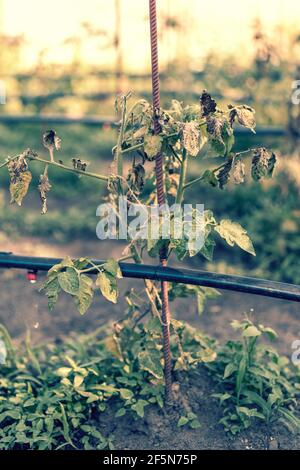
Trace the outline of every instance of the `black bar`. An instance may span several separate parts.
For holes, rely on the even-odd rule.
[[[300,302],[300,286],[296,285],[243,276],[239,276],[187,269],[156,266],[143,264],[125,263],[119,263],[124,277],[140,279],[148,279],[204,286],[265,296]],[[2,253],[0,256],[0,268],[13,268],[37,271],[48,271],[55,264],[60,262],[62,258],[46,258],[38,257],[18,256],[8,253],[9,254]],[[100,264],[104,262],[103,260],[93,260],[93,263]],[[97,270],[93,270],[90,274],[96,274]]]

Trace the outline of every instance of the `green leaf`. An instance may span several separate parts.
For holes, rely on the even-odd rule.
[[[77,296],[75,297],[75,301],[78,309],[81,315],[83,315],[88,309],[92,303],[94,295],[93,285],[93,281],[90,277],[83,274],[80,277],[79,290]]]
[[[123,388],[119,390],[121,398],[124,400],[130,400],[132,399],[134,395],[132,391],[129,389]]]
[[[247,399],[243,399],[243,403],[252,404],[254,403],[259,406],[262,410],[266,418],[269,416],[271,409],[266,401],[257,393],[252,391],[247,390],[243,392],[243,396],[247,397],[245,398]]]
[[[177,425],[179,427],[181,427],[185,425],[189,422],[189,419],[186,417],[183,416],[179,418]]]
[[[75,388],[79,388],[82,384],[84,381],[84,377],[81,376],[81,375],[77,375],[74,377],[74,381],[73,384]]]
[[[132,405],[131,409],[137,413],[139,417],[143,418],[144,416],[144,409],[147,404],[148,406],[148,402],[144,400],[141,399],[136,402],[136,403]]]
[[[209,261],[212,261],[213,259],[213,255],[215,246],[215,242],[211,237],[207,237],[205,240],[203,247],[200,249],[200,253]]]
[[[266,334],[269,338],[269,339],[273,341],[274,340],[278,337],[277,333],[273,329],[268,327],[264,327],[263,325],[259,325],[259,327],[262,333]]]
[[[237,371],[237,366],[232,362],[228,364],[227,364],[224,371],[223,379],[225,379],[229,377],[235,372]]]
[[[61,412],[60,420],[61,420],[63,427],[63,435],[66,441],[67,442],[73,445],[70,435],[70,428],[68,422],[66,413],[64,405],[61,403],[59,403]]]
[[[60,368],[55,371],[56,375],[59,375],[57,376],[65,378],[72,372],[72,368],[66,367],[62,367]]]
[[[189,424],[190,428],[194,429],[198,429],[202,426],[201,425],[198,419],[193,419]]]
[[[21,413],[19,411],[15,410],[8,410],[0,414],[0,423],[4,421],[6,418],[10,418],[16,420],[22,419],[21,418]]]
[[[262,334],[260,330],[256,327],[253,325],[249,325],[243,332],[243,336],[246,337],[256,337],[261,335]]]
[[[238,223],[232,221],[228,219],[223,219],[214,229],[230,246],[234,246],[235,244],[245,251],[255,256],[255,251],[251,240],[248,235],[246,230]]]
[[[125,408],[121,408],[116,412],[115,417],[121,417],[125,415],[126,414],[126,410]]]
[[[102,294],[105,298],[113,303],[117,303],[118,295],[118,289],[117,285],[116,278],[110,274],[104,271],[98,274],[96,281],[96,285],[100,290]]]
[[[58,274],[58,281],[60,286],[63,291],[72,295],[77,295],[79,290],[79,277],[78,273],[75,269],[71,268],[67,268],[66,271],[60,272]]]
[[[163,368],[160,361],[160,352],[156,350],[151,350],[149,351],[143,351],[138,354],[138,358],[139,364],[141,369],[146,371],[153,375],[155,377],[159,379],[163,379]]]
[[[245,356],[243,356],[239,364],[238,371],[236,379],[236,389],[237,397],[239,398],[241,392],[244,379],[247,368],[247,360]]]
[[[59,292],[61,291],[61,287],[60,286],[57,278],[55,277],[56,278],[46,281],[46,282],[43,287],[45,289],[47,297],[48,297],[48,307],[50,311],[53,309],[58,299]]]
[[[122,273],[118,262],[112,258],[111,258],[107,260],[103,266],[103,269],[110,274],[115,277],[119,279],[122,278]]]

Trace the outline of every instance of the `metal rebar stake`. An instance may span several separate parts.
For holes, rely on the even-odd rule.
[[[157,22],[156,5],[156,0],[149,0],[150,29],[151,45],[152,86],[153,103],[154,113],[154,133],[159,134],[160,130],[160,126],[158,121],[158,117],[160,108],[160,86],[159,79],[158,56]],[[161,282],[162,308],[163,338],[163,348],[165,365],[164,369],[165,383],[165,399],[167,403],[172,401],[172,383],[171,366],[170,333],[170,314],[168,294],[168,284],[165,280]],[[158,205],[160,206],[164,204],[166,199],[165,194],[163,167],[163,156],[160,152],[156,157],[155,164],[156,162],[156,173],[157,195]],[[162,249],[160,252],[160,263],[164,268],[167,264],[166,250]]]

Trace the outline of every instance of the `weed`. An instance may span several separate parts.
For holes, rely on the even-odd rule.
[[[275,331],[260,324],[256,326],[248,319],[241,321],[232,321],[232,327],[236,330],[240,330],[243,339],[236,341],[228,341],[226,345],[217,351],[217,360],[208,366],[219,386],[222,391],[214,395],[219,401],[222,407],[224,416],[221,421],[226,431],[235,434],[249,427],[255,420],[259,420],[269,425],[276,420],[280,420],[290,428],[300,431],[300,421],[294,412],[297,404],[297,398],[300,388],[296,386],[297,380],[289,364],[288,358],[279,356],[275,349],[260,343],[261,338],[266,337],[270,340],[274,340],[277,336]]]

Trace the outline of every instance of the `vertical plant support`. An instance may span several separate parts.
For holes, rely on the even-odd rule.
[[[160,108],[160,85],[159,78],[158,55],[157,19],[156,6],[156,0],[149,0],[150,35],[151,41],[151,56],[152,78],[152,85],[153,107],[154,112],[153,116],[154,126],[154,133],[159,135],[160,127],[158,120]],[[165,364],[164,372],[165,380],[165,397],[166,403],[172,402],[172,387],[171,364],[170,335],[170,314],[168,294],[168,283],[164,281],[161,282],[162,309],[163,343],[164,360]],[[163,166],[163,156],[160,152],[156,157],[155,161],[156,165],[155,169],[156,173],[157,195],[158,205],[161,206],[165,203],[166,198],[165,193]],[[160,249],[160,263],[164,268],[167,264],[167,256],[165,248]]]
[[[122,92],[123,65],[123,60],[121,44],[121,4],[120,0],[115,0],[115,29],[114,44],[116,55],[116,70],[115,68],[116,76],[116,96],[120,95]]]

